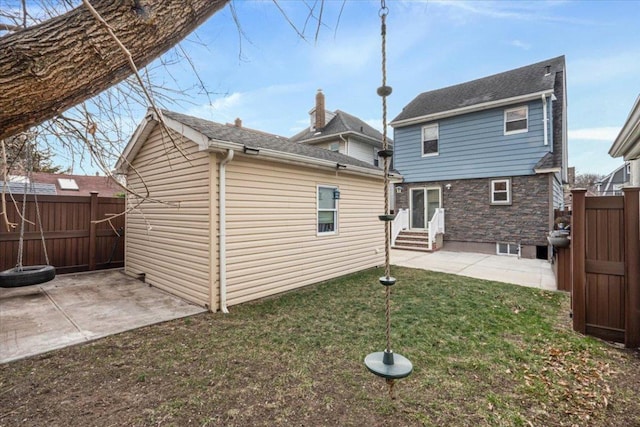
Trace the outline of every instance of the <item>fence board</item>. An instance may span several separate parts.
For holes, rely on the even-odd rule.
[[[65,273],[93,269],[120,267],[124,264],[124,238],[118,238],[114,230],[124,229],[124,214],[111,220],[113,227],[107,222],[99,223],[92,228],[90,222],[92,196],[37,196],[37,207],[40,211],[46,246],[50,263],[55,266],[58,273]],[[18,254],[18,245],[20,234],[20,217],[17,209],[22,210],[23,195],[14,195],[15,206],[8,196],[7,211],[8,220],[19,225],[9,233],[4,226],[0,232],[0,270],[10,269],[16,265]],[[36,204],[33,195],[28,195],[26,201],[26,218],[34,224],[25,223],[23,265],[38,265],[46,263],[37,218]],[[104,219],[106,213],[119,213],[125,210],[125,198],[102,198],[95,195],[93,216],[97,219]],[[95,254],[92,266],[90,252]],[[95,232],[92,239],[91,232],[93,228]],[[89,243],[93,240],[93,248]]]
[[[640,188],[624,188],[624,196],[586,197],[582,190],[573,190],[574,209],[573,215],[571,275],[573,287],[572,294],[572,305],[575,330],[609,340],[624,342],[627,347],[638,347],[640,343],[640,206],[638,196]]]

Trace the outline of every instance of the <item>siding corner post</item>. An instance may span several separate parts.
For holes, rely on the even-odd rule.
[[[625,346],[629,348],[636,348],[640,346],[640,196],[640,187],[623,188],[624,196],[624,214],[625,258],[625,292],[626,300],[625,315]]]
[[[572,196],[573,210],[571,229],[572,236],[571,249],[571,305],[573,316],[573,326],[574,330],[583,334],[586,332],[586,277],[585,260],[586,254],[585,203],[586,189],[575,189],[571,191]]]
[[[89,270],[91,271],[96,270],[96,244],[97,240],[96,235],[97,225],[95,222],[98,218],[98,192],[94,191],[90,191],[90,218],[89,241]]]

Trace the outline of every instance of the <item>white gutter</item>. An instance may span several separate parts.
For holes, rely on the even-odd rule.
[[[293,164],[298,166],[302,165],[325,169],[336,169],[338,161],[328,160],[305,156],[297,154],[263,148],[259,148],[259,152],[258,157],[265,158],[283,163]],[[347,168],[341,169],[341,173],[355,174],[358,175],[383,177],[384,173],[381,169],[369,168],[347,164]],[[209,151],[221,149],[230,150],[242,150],[245,145],[242,144],[210,139],[207,147],[204,151]]]
[[[615,140],[609,150],[609,153],[613,158],[623,156],[624,160],[627,161],[640,158],[640,128],[640,96],[638,96],[625,122]]]
[[[427,121],[435,120],[467,113],[505,106],[510,104],[538,99],[542,95],[549,95],[553,93],[553,89],[543,91],[524,95],[472,105],[446,111],[439,112],[422,116],[396,121],[392,121],[389,125],[393,127],[401,127],[421,123]]]
[[[234,151],[229,149],[225,158],[220,162],[219,173],[219,268],[220,302],[220,308],[223,313],[229,313],[226,304],[226,220],[226,165],[234,158]]]
[[[547,101],[546,96],[547,95],[543,94],[541,95],[543,107],[543,122],[544,142],[545,147],[549,144],[548,139],[548,127],[547,106]]]

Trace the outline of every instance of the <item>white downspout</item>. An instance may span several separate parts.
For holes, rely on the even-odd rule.
[[[544,141],[544,145],[547,146],[549,142],[548,141],[548,127],[547,106],[547,100],[545,94],[541,95],[542,99],[543,107],[543,121]]]
[[[223,313],[229,313],[226,304],[226,220],[226,165],[234,158],[234,151],[229,149],[225,158],[220,162],[219,175],[219,262],[220,308]]]
[[[349,145],[348,140],[343,137],[342,133],[341,133],[338,135],[340,139],[344,142],[345,142],[345,153],[343,154],[349,155]]]

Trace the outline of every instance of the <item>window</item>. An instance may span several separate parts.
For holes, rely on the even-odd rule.
[[[522,107],[508,109],[504,111],[504,135],[526,132],[528,131],[528,109],[527,105]]]
[[[506,205],[511,204],[511,187],[509,179],[498,179],[496,180],[491,180],[491,204]]]
[[[422,157],[438,155],[438,142],[439,134],[438,123],[422,127]]]
[[[339,142],[334,142],[330,144],[330,151],[339,152],[340,144]]]
[[[373,165],[377,167],[380,166],[379,158],[378,153],[378,149],[375,147],[373,147]]]
[[[499,242],[496,244],[497,248],[497,254],[500,255],[506,255],[517,256],[519,253],[519,248],[517,244],[511,243],[505,243]]]
[[[338,202],[335,197],[335,191],[339,189],[336,187],[322,186],[318,186],[317,193],[317,230],[318,234],[334,234],[337,230],[337,204]]]

